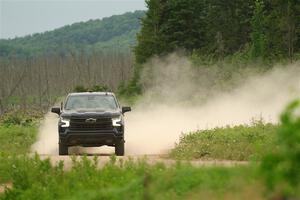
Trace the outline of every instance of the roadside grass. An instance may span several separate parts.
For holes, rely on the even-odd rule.
[[[9,117],[4,119],[0,122],[0,183],[4,183],[9,182],[11,178],[10,173],[11,168],[15,165],[11,158],[13,157],[17,158],[16,156],[20,155],[24,155],[29,153],[31,145],[35,142],[38,130],[38,126],[36,121],[30,120],[23,120],[18,117],[12,117],[14,118]]]
[[[261,120],[259,121],[255,121],[250,125],[241,125],[230,127],[230,126],[208,130],[202,130],[182,135],[178,143],[170,152],[170,157],[177,159],[208,159],[231,160],[246,161],[255,160],[259,160],[267,153],[276,148],[275,142],[278,125],[274,125],[269,123],[265,123]]]
[[[188,164],[178,163],[172,166],[167,167],[163,164],[148,165],[144,160],[137,161],[115,161],[114,157],[111,158],[111,162],[100,169],[97,166],[97,159],[91,160],[85,157],[78,161],[73,160],[73,167],[68,171],[64,171],[62,162],[52,167],[49,160],[40,160],[38,156],[32,157],[24,156],[20,156],[12,162],[14,162],[13,166],[10,170],[11,181],[14,188],[7,189],[4,195],[0,197],[1,200],[16,199],[20,200],[25,199],[109,199],[199,199],[199,196],[205,196],[209,193],[210,199],[223,199],[227,196],[233,195],[241,198],[243,194],[241,191],[253,188],[260,184],[257,174],[257,168],[253,166],[240,166],[230,168],[222,167],[205,167],[197,168]],[[257,193],[261,189],[257,189],[256,197],[262,197],[262,193]]]
[[[28,153],[31,145],[35,142],[37,133],[37,125],[33,123],[29,123],[31,124],[21,125],[14,125],[0,124],[0,152],[3,154],[19,154]]]

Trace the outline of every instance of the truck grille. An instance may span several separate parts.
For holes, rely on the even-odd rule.
[[[98,118],[93,122],[88,122],[90,118],[72,118],[70,121],[70,130],[74,130],[79,131],[83,130],[84,131],[103,130],[109,130],[113,129],[112,123],[112,119],[108,117],[104,117],[106,118]]]

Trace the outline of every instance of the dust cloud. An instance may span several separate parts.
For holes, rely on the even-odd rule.
[[[55,114],[51,113],[47,113],[44,118],[44,119],[40,125],[39,130],[38,139],[36,143],[32,146],[32,152],[36,152],[41,155],[58,155],[58,130],[57,126],[58,122],[58,116]]]
[[[255,69],[248,68],[235,76],[231,78],[237,83],[232,88],[216,87],[210,83],[216,81],[217,73],[193,67],[191,63],[185,58],[173,54],[163,60],[153,60],[147,67],[151,70],[144,73],[151,74],[151,81],[148,82],[144,76],[146,93],[137,106],[134,107],[133,112],[126,115],[126,128],[127,134],[126,136],[127,154],[156,154],[165,153],[178,141],[181,134],[201,129],[209,129],[228,125],[249,124],[254,119],[262,119],[266,122],[277,123],[279,115],[288,102],[300,96],[300,63],[287,66],[277,66],[267,72],[258,75]]]
[[[163,59],[154,59],[145,66],[146,71],[142,73],[143,86],[147,92],[145,94],[132,109],[132,112],[125,114],[126,130],[126,155],[154,154],[164,154],[178,142],[180,134],[202,129],[210,129],[219,126],[243,124],[249,124],[254,119],[264,119],[264,121],[274,123],[278,122],[278,116],[286,104],[291,100],[300,96],[300,63],[283,66],[276,66],[272,69],[265,72],[257,73],[257,70],[248,66],[246,70],[236,72],[230,79],[233,83],[228,82],[223,84],[222,80],[218,80],[221,74],[213,67],[194,67],[187,58],[173,54]],[[33,150],[41,154],[57,155],[57,116],[54,114],[47,114],[44,121],[41,126],[38,142],[33,146]],[[103,148],[98,148],[88,149],[87,152],[94,153],[114,153],[113,148]],[[224,71],[232,66],[224,66]]]

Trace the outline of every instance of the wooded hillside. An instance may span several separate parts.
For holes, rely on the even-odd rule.
[[[116,15],[114,16],[96,20],[90,20],[86,22],[81,22],[65,26],[55,30],[42,33],[38,33],[24,37],[7,40],[0,40],[0,57],[7,58],[16,56],[19,57],[35,57],[43,55],[49,55],[58,53],[62,55],[67,54],[70,50],[75,51],[91,52],[92,51],[106,51],[108,50],[113,51],[117,49],[118,51],[122,50],[127,51],[136,44],[136,34],[140,29],[140,20],[144,15],[144,11],[136,11],[132,13],[126,13],[122,15]]]

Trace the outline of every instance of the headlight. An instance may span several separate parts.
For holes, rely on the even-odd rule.
[[[121,126],[121,122],[122,120],[120,115],[119,117],[113,118],[112,117],[112,122],[113,126]]]
[[[62,118],[60,120],[60,126],[65,128],[70,126],[70,119]]]

